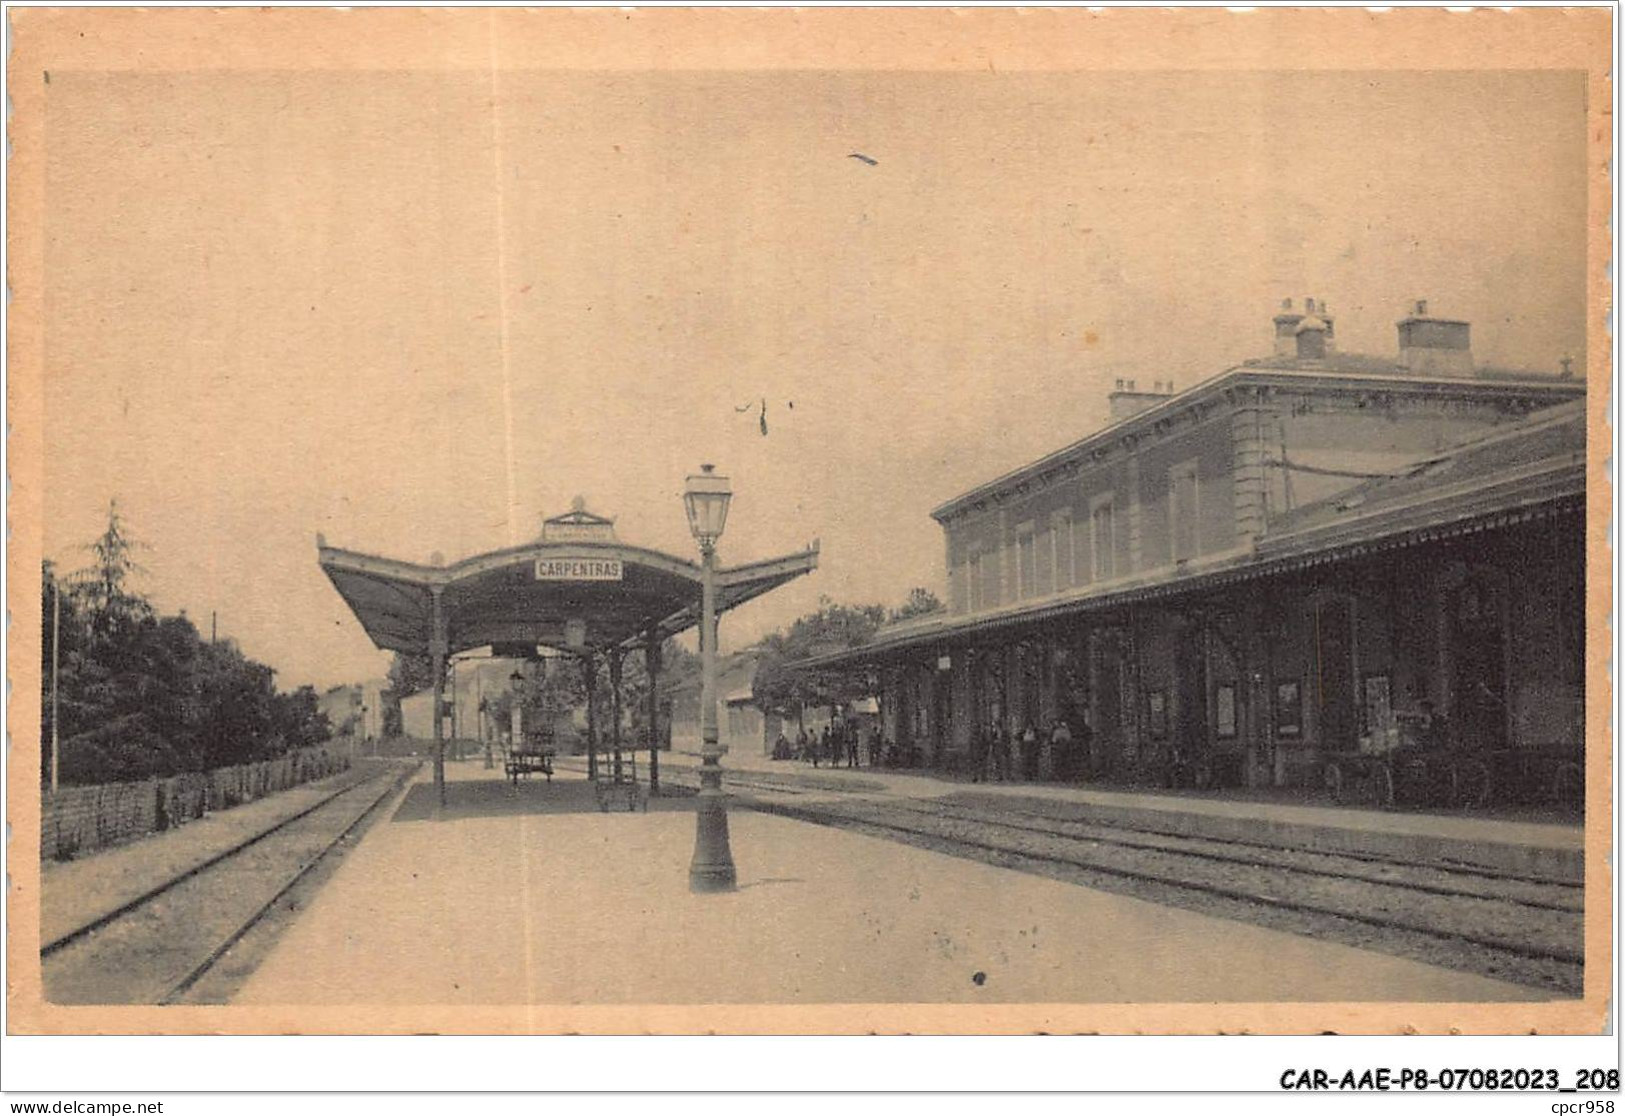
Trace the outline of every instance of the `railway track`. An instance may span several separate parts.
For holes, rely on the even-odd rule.
[[[345,783],[306,808],[254,834],[116,907],[43,943],[40,951],[46,997],[52,1002],[67,1004],[179,1004],[250,933],[370,820],[412,774],[413,766],[392,766],[386,770]]]
[[[730,788],[765,793],[741,802],[757,811],[853,830],[942,852],[1178,906],[1321,937],[1570,994],[1580,994],[1583,975],[1583,889],[1575,882],[1539,879],[1453,863],[1414,863],[1378,855],[1317,852],[1261,843],[1198,837],[1058,816],[1003,804],[967,804],[852,795],[820,798],[786,780],[744,773],[728,777]]]

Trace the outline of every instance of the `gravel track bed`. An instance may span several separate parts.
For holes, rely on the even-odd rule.
[[[936,815],[892,803],[851,801],[810,806],[757,802],[753,808],[810,822],[837,826],[938,851],[1196,911],[1272,927],[1574,995],[1581,993],[1583,923],[1578,913],[1526,907],[1511,900],[1436,896],[1393,884],[1311,877],[1269,868],[1217,863],[1168,852],[1105,846],[1065,835],[1016,832],[995,823]]]
[[[1089,816],[1086,804],[1069,807],[1044,799],[973,794],[955,794],[936,800],[943,804],[988,814],[1013,816],[1047,822],[1072,822],[1105,826],[1110,829],[1149,834],[1179,839],[1190,835],[1160,830],[1153,824],[1138,824],[1127,822],[1102,822]],[[1453,877],[1478,877],[1502,883],[1519,882],[1579,895],[1584,891],[1581,880],[1522,875],[1478,864],[1442,858],[1411,863],[1378,853],[1337,850],[1325,854],[1351,861],[1429,868],[1448,873]],[[1270,851],[1303,851],[1289,844],[1262,839],[1252,841],[1222,839],[1224,843],[1241,848],[1255,848]]]
[[[97,930],[42,959],[46,999],[61,1004],[159,1004],[175,986],[261,910],[266,902],[306,867],[326,853],[336,838],[400,783],[404,773],[390,770],[353,786],[311,814],[180,883]]]
[[[942,803],[929,809],[914,812],[956,817],[1026,832],[1061,835],[1081,841],[1148,850],[1161,850],[1204,859],[1278,869],[1293,873],[1342,876],[1354,880],[1454,897],[1515,901],[1518,905],[1583,914],[1583,889],[1566,883],[1539,883],[1516,877],[1500,877],[1486,872],[1362,857],[1156,832],[1106,823],[1091,823],[1023,811],[993,811]]]
[[[746,788],[754,787],[787,793],[804,793],[810,790],[858,794],[884,792],[887,788],[884,784],[856,778],[851,779],[810,774],[779,777],[752,772],[742,774],[729,772],[725,778],[725,784],[731,784]]]

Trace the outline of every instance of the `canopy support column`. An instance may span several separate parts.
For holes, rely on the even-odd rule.
[[[608,651],[608,662],[610,682],[611,712],[611,742],[613,758],[613,776],[616,783],[620,783],[623,777],[621,724],[622,718],[622,696],[621,692],[622,670],[622,650],[617,646]]]
[[[580,656],[587,698],[587,741],[588,775],[589,779],[597,780],[597,715],[596,660],[594,654],[589,651]]]
[[[445,767],[445,749],[443,715],[444,679],[448,641],[446,620],[442,600],[442,589],[435,585],[431,590],[431,630],[430,645],[431,667],[431,708],[434,749],[433,769],[437,808],[443,810],[446,804]]]
[[[662,650],[658,630],[652,626],[647,633],[645,648],[645,663],[648,686],[646,723],[648,727],[649,765],[649,784],[651,796],[659,796],[659,714],[658,683],[662,662]]]

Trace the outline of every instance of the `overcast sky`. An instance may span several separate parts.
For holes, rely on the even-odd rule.
[[[374,677],[386,667],[317,566],[315,541],[406,559],[456,558],[530,539],[579,493],[630,541],[691,554],[679,493],[685,473],[714,460],[737,489],[722,561],[773,556],[822,537],[820,571],[741,610],[724,624],[724,643],[738,646],[831,598],[896,604],[918,583],[942,591],[943,547],[931,506],[1099,427],[1113,378],[1192,383],[1271,347],[1270,317],[1282,296],[1328,299],[1342,348],[1388,355],[1408,300],[1472,321],[1479,360],[1552,372],[1565,353],[1584,358],[1583,80],[1564,74],[504,74],[53,74],[47,97],[46,555],[74,568],[115,495],[146,550],[142,586],[161,608],[219,624],[290,686]]]

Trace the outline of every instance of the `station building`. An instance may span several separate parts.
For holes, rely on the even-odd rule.
[[[1164,778],[1181,771],[1194,782],[1256,786],[1314,784],[1328,754],[1352,751],[1407,712],[1443,713],[1459,736],[1486,750],[1578,750],[1584,737],[1585,385],[1571,376],[1486,369],[1473,361],[1469,323],[1431,316],[1422,302],[1397,325],[1397,354],[1377,357],[1339,352],[1332,316],[1312,299],[1274,316],[1274,351],[1176,393],[1171,384],[1117,381],[1108,427],[951,499],[930,513],[942,525],[948,574],[945,611],[884,629],[865,647],[812,661],[810,669],[869,673],[887,735],[930,767],[964,769],[981,750],[972,742],[993,728],[1017,735],[1030,725],[1042,740],[1063,721],[1075,740],[1036,750],[1025,774],[1048,778]]]

